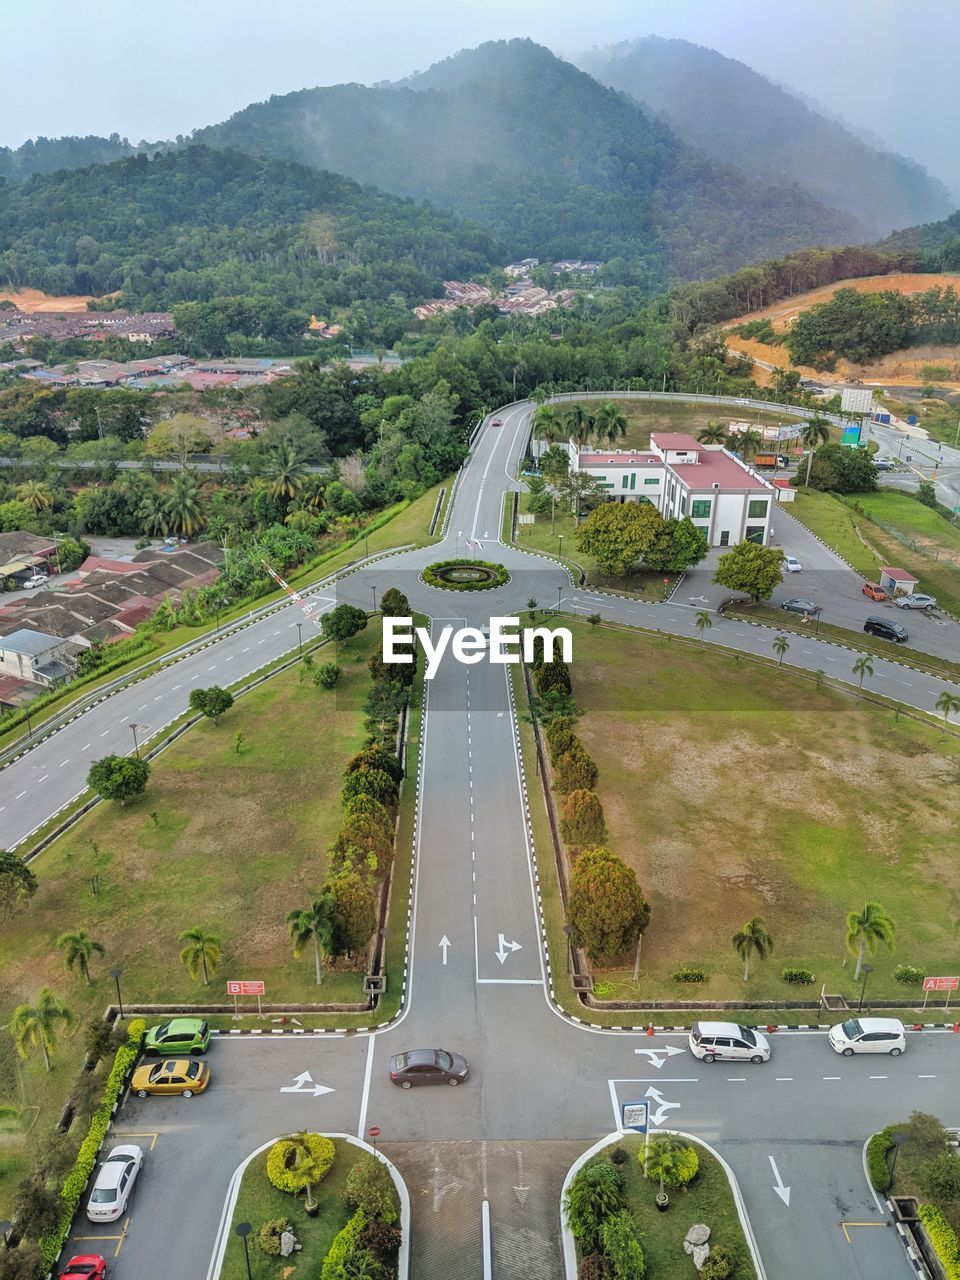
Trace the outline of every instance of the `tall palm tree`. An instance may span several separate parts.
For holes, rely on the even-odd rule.
[[[673,1178],[677,1158],[686,1145],[679,1138],[671,1134],[664,1134],[649,1141],[645,1169],[647,1175],[659,1178],[659,1195],[664,1195],[665,1180]]]
[[[949,690],[943,690],[937,698],[936,709],[943,714],[943,732],[940,739],[945,738],[950,714],[960,714],[960,698]]]
[[[846,945],[851,954],[855,954],[857,958],[855,972],[853,978],[854,982],[859,980],[865,952],[874,955],[880,941],[892,951],[895,943],[895,927],[882,905],[874,901],[866,902],[862,912],[850,912],[847,916],[847,930]]]
[[[863,683],[865,676],[872,676],[874,672],[872,661],[869,655],[861,655],[854,663],[851,672],[859,677],[859,684],[858,688],[861,695]]]
[[[565,416],[556,404],[544,404],[538,408],[534,417],[534,432],[537,437],[552,444],[565,439],[568,434],[567,425]]]
[[[620,407],[614,401],[607,401],[600,406],[595,416],[591,435],[593,439],[605,442],[611,446],[626,436],[628,429],[628,422]]]
[[[747,921],[743,926],[732,938],[732,944],[739,957],[744,960],[744,982],[748,980],[751,955],[755,952],[759,960],[765,959],[773,950],[773,941],[766,929],[763,917],[756,916]]]
[[[780,634],[776,636],[773,642],[773,648],[778,657],[778,667],[782,666],[783,658],[786,652],[789,648],[789,643],[785,635]]]
[[[286,921],[293,944],[293,955],[298,959],[306,945],[312,938],[314,947],[316,980],[317,985],[322,985],[322,954],[330,955],[335,921],[335,902],[331,893],[324,893],[310,903],[309,907],[289,911]]]
[[[166,499],[157,486],[155,485],[143,493],[136,511],[136,515],[145,534],[155,537],[163,536],[170,530],[166,508]]]
[[[566,424],[569,435],[575,439],[579,450],[592,432],[593,418],[584,407],[582,403],[576,402],[570,406],[566,414]]]
[[[57,940],[57,948],[65,951],[65,962],[67,970],[72,972],[75,965],[88,985],[92,985],[89,969],[90,960],[94,952],[102,958],[105,954],[105,949],[100,942],[90,938],[83,929],[62,934]]]
[[[755,427],[748,427],[736,436],[734,441],[737,451],[745,458],[757,452],[763,444],[761,433]]]
[[[727,444],[727,434],[726,429],[722,423],[711,420],[708,425],[700,430],[697,437],[698,441],[705,444]]]
[[[321,1175],[319,1162],[312,1148],[308,1131],[302,1130],[289,1136],[287,1140],[293,1160],[293,1168],[305,1178],[305,1192],[304,1207],[309,1214],[318,1204],[313,1195],[313,1184],[320,1180]]]
[[[829,423],[821,417],[815,416],[805,423],[800,433],[800,440],[804,448],[808,451],[805,484],[809,486],[809,482],[813,456],[816,449],[829,440]]]
[[[204,518],[199,483],[193,471],[185,470],[178,473],[166,495],[164,505],[164,512],[171,531],[189,536],[196,532],[203,526]]]
[[[57,1033],[60,1026],[67,1029],[75,1024],[75,1016],[51,989],[44,987],[40,990],[35,1005],[23,1004],[16,1008],[11,1019],[10,1027],[19,1057],[26,1059],[39,1047],[42,1053],[46,1071],[51,1071],[51,1055],[56,1047]]]
[[[271,496],[278,500],[291,500],[303,485],[307,474],[306,465],[292,441],[282,439],[267,455],[261,473],[271,481],[270,490]]]
[[[703,635],[704,631],[712,627],[712,619],[709,612],[705,610],[697,611],[695,618],[695,625],[699,635],[700,650],[703,646]]]
[[[201,926],[196,926],[179,934],[178,941],[185,944],[182,948],[179,955],[180,962],[186,966],[191,977],[195,982],[200,974],[204,985],[209,985],[209,974],[215,971],[220,959],[221,949],[221,940],[218,935],[205,933]]]
[[[51,507],[54,499],[53,493],[49,486],[42,481],[34,480],[27,480],[16,488],[16,498],[30,507],[33,512],[37,514]]]

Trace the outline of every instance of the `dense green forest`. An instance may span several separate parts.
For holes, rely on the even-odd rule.
[[[52,139],[41,136],[27,141],[17,148],[0,147],[0,178],[21,181],[36,174],[111,162],[133,153],[138,149],[116,133],[106,138],[93,135],[79,136],[68,136]]]
[[[168,308],[175,303],[241,295],[264,296],[281,305],[321,313],[365,299],[414,301],[437,294],[442,278],[487,270],[495,254],[489,234],[445,212],[366,188],[344,177],[291,163],[200,147],[148,157],[142,153],[107,165],[36,176],[22,183],[0,182],[0,282],[6,287],[33,286],[54,294],[123,292],[123,305],[150,310]]]
[[[739,167],[752,178],[766,182],[795,184],[815,199],[854,215],[875,237],[899,228],[946,217],[953,205],[946,187],[914,162],[896,154],[875,149],[840,124],[821,115],[791,93],[739,61],[685,40],[648,37],[579,55],[576,64],[604,84],[627,93],[656,112],[687,143]],[[788,66],[785,75],[803,74]]]
[[[607,282],[657,286],[670,279],[711,276],[753,260],[814,243],[844,243],[861,238],[862,226],[848,215],[827,209],[794,187],[754,182],[735,169],[706,159],[631,102],[529,40],[489,43],[440,63],[404,85],[373,88],[350,85],[299,91],[247,107],[224,123],[195,132],[194,140],[319,165],[392,191],[430,201],[481,221],[513,254],[617,260],[607,271]]]
[[[891,236],[878,247],[888,252],[908,251],[913,250],[938,257],[944,270],[960,270],[960,211],[956,211],[944,220],[923,225],[910,227]]]
[[[865,362],[894,351],[921,344],[960,344],[960,298],[952,286],[944,289],[935,288],[909,296],[897,291],[861,293],[851,288],[839,289],[831,299],[800,314],[783,339],[794,364],[811,364],[820,369],[832,369],[840,356],[859,362]]]

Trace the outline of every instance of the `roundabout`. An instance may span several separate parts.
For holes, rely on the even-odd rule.
[[[484,591],[497,589],[510,582],[510,574],[504,566],[496,562],[461,559],[453,559],[434,563],[423,568],[420,576],[424,584],[441,590],[460,591]]]

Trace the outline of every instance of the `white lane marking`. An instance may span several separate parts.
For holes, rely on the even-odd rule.
[[[746,1077],[740,1077],[738,1078],[727,1078],[727,1082],[746,1082]]]
[[[212,671],[216,669],[216,664],[212,665],[207,668],[208,671]]]
[[[90,743],[86,743],[81,749],[81,751],[84,751],[88,749],[91,745]]]
[[[58,767],[63,767],[67,764],[69,763],[70,758],[68,757],[59,763]]]
[[[936,1075],[918,1075],[918,1079],[933,1079],[937,1078]]]
[[[885,1075],[879,1076],[869,1076],[868,1078],[872,1080],[885,1080],[889,1077]]]
[[[172,691],[176,691],[180,689],[182,686],[178,684],[174,686],[173,687]]]
[[[138,710],[140,710],[145,709],[148,705],[148,703],[144,703],[139,705]]]
[[[365,1069],[364,1080],[361,1098],[361,1104],[358,1128],[358,1137],[365,1140],[365,1131],[368,1101],[372,1075],[372,1069],[375,1045],[375,1036],[369,1035],[368,1040],[367,1059]]]
[[[822,1081],[837,1081],[841,1080],[841,1076],[832,1076],[826,1077],[822,1077]]]
[[[109,730],[105,730],[99,735],[101,738],[108,735],[107,734],[111,731]]]
[[[790,1077],[778,1077],[774,1079],[777,1082],[792,1082],[794,1078]]]
[[[241,652],[246,653],[250,651],[250,646],[246,646],[248,647],[243,648]]]
[[[38,784],[43,782],[43,781],[48,779],[49,776],[50,775],[46,774],[37,779]]]
[[[15,798],[15,799],[19,799],[26,795],[26,791],[21,791]]]

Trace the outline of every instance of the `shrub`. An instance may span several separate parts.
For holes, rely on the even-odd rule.
[[[613,1274],[612,1264],[603,1253],[592,1253],[580,1259],[578,1270],[578,1280],[612,1280]]]
[[[381,746],[372,744],[365,747],[348,762],[345,771],[345,778],[352,773],[364,768],[381,770],[389,776],[399,786],[404,776],[404,770],[397,756],[391,752],[386,750]]]
[[[348,1207],[361,1211],[367,1220],[378,1218],[390,1223],[396,1220],[395,1200],[396,1194],[393,1180],[386,1165],[375,1157],[369,1157],[352,1167],[347,1177],[344,1193],[344,1200]]]
[[[805,968],[799,967],[784,967],[781,971],[781,979],[786,983],[793,985],[810,985],[814,983],[815,977],[811,971]]]
[[[305,1189],[308,1180],[303,1171],[296,1163],[300,1153],[294,1139],[287,1136],[275,1142],[268,1153],[266,1164],[267,1178],[275,1188],[290,1194],[297,1194]],[[331,1140],[315,1132],[304,1135],[313,1160],[309,1181],[313,1186],[328,1173],[336,1155],[336,1148]]]
[[[568,667],[562,659],[556,658],[535,668],[534,675],[534,682],[538,695],[543,696],[552,690],[558,690],[569,695],[572,691],[572,685]]]
[[[904,985],[913,986],[917,986],[921,985],[926,976],[925,969],[909,965],[901,964],[896,966],[894,973],[894,977],[896,981]]]
[[[582,1253],[597,1253],[600,1248],[600,1228],[608,1217],[624,1208],[623,1175],[613,1165],[600,1162],[585,1166],[577,1173],[570,1185],[564,1199],[564,1209],[569,1227]]]
[[[606,1218],[599,1229],[603,1251],[611,1263],[613,1280],[642,1280],[645,1274],[645,1260],[639,1231],[629,1210],[625,1209]]]
[[[699,1159],[697,1151],[693,1146],[689,1146],[680,1151],[674,1164],[675,1176],[675,1181],[668,1184],[674,1186],[687,1186],[697,1175],[699,1171]]]
[[[917,1172],[917,1179],[926,1194],[941,1203],[949,1201],[960,1200],[960,1156],[949,1152],[944,1152],[922,1165]]]
[[[598,767],[583,747],[578,739],[575,744],[557,758],[554,766],[553,777],[554,789],[562,795],[575,790],[594,791],[598,776]]]
[[[392,1223],[379,1219],[373,1219],[367,1223],[359,1237],[360,1246],[369,1252],[378,1262],[390,1266],[394,1264],[402,1242],[402,1234],[400,1228]]]
[[[332,689],[337,685],[342,675],[342,668],[333,662],[321,665],[316,671],[313,678],[315,684],[319,687],[327,690]]]
[[[703,967],[695,965],[688,965],[679,967],[671,972],[671,976],[676,982],[686,984],[699,984],[703,983],[707,980],[708,976],[706,971]]]
[[[736,1263],[729,1251],[723,1245],[718,1245],[712,1248],[700,1272],[700,1280],[727,1280],[734,1275]]]
[[[333,1239],[321,1269],[321,1280],[353,1280],[360,1275],[365,1280],[377,1280],[385,1274],[370,1252],[361,1245],[361,1237],[367,1225],[364,1215],[358,1210]]]
[[[384,831],[376,818],[371,815],[356,815],[347,818],[336,839],[328,850],[331,868],[334,874],[358,872],[376,878],[384,876],[389,868],[393,855],[393,833]]]
[[[363,794],[369,795],[387,807],[392,807],[398,802],[398,786],[389,775],[379,769],[363,766],[348,774],[340,794],[341,802],[345,805],[354,797]]]
[[[619,1146],[610,1151],[610,1159],[613,1164],[617,1166],[621,1166],[629,1161],[629,1153],[623,1147]]]
[[[424,568],[420,576],[425,584],[444,590],[465,591],[483,591],[497,588],[509,581],[509,573],[503,565],[494,562],[475,560],[452,559],[435,563]],[[446,568],[455,568],[462,566],[473,568],[480,567],[493,571],[492,579],[458,581],[450,581],[440,577],[436,571]]]
[[[650,909],[644,898],[634,872],[609,850],[603,847],[585,851],[577,858],[571,878],[568,906],[568,919],[573,928],[572,940],[574,945],[584,947],[592,960],[601,963],[612,961],[634,946],[649,922]]]
[[[565,842],[571,845],[582,847],[602,845],[606,837],[604,813],[599,797],[593,792],[588,790],[574,790],[565,796],[560,806],[560,827],[562,836]]]
[[[889,1160],[889,1153],[893,1146],[892,1134],[894,1130],[893,1125],[888,1127],[870,1137],[867,1148],[867,1167],[871,1183],[877,1192],[884,1193],[889,1190],[892,1181]]]
[[[551,763],[555,765],[558,759],[567,752],[574,751],[582,746],[579,739],[572,729],[565,728],[555,734],[547,733],[548,746]],[[568,717],[561,716],[551,723],[548,730],[556,723],[564,723]]]
[[[935,1254],[943,1267],[947,1280],[960,1280],[960,1240],[941,1210],[929,1204],[920,1204],[918,1208],[919,1218],[926,1230]]]
[[[556,754],[560,754],[565,749],[568,742],[567,735],[574,736],[575,722],[573,716],[555,716],[544,728],[544,733],[550,750],[551,758]],[[562,743],[560,752],[556,749],[558,745]]]
[[[281,1235],[293,1229],[290,1220],[282,1217],[265,1222],[260,1228],[258,1234],[258,1243],[263,1252],[272,1257],[279,1257],[281,1249]]]
[[[377,921],[375,892],[358,873],[351,873],[334,879],[325,886],[323,892],[328,892],[332,896],[334,904],[334,924],[332,942],[333,955],[355,954],[363,949],[373,933]]]

